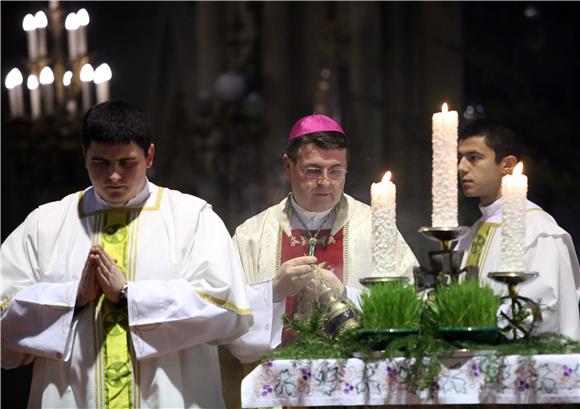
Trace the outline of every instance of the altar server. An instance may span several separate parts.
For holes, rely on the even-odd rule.
[[[2,245],[2,368],[12,368],[35,361],[28,407],[105,408],[116,407],[167,408],[223,408],[216,342],[228,342],[242,335],[253,322],[244,287],[243,273],[232,241],[224,225],[208,203],[196,197],[156,185],[147,179],[146,172],[153,162],[155,148],[151,141],[149,126],[141,110],[128,102],[109,101],[94,106],[85,116],[82,132],[84,161],[92,184],[89,188],[36,208]]]
[[[505,126],[484,120],[479,120],[471,124],[460,133],[458,151],[458,171],[463,191],[466,196],[479,198],[482,217],[472,226],[467,235],[460,240],[457,250],[465,250],[463,265],[479,265],[481,280],[492,287],[500,295],[507,295],[507,286],[487,278],[487,273],[500,271],[500,243],[502,227],[502,198],[501,185],[502,177],[511,173],[521,157],[521,145],[516,134]],[[579,297],[580,293],[580,272],[578,260],[571,236],[557,224],[553,217],[543,210],[536,204],[528,200],[526,216],[525,259],[525,272],[539,272],[539,277],[519,285],[519,294],[540,303],[543,320],[536,330],[556,332],[580,341]]]

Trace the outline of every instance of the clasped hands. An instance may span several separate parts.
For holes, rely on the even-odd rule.
[[[102,291],[106,299],[114,303],[119,302],[121,289],[127,282],[125,277],[113,259],[107,254],[101,246],[94,245],[90,249],[82,274],[78,288],[76,302],[76,308],[82,307],[94,300],[99,296]]]
[[[342,294],[344,290],[344,285],[333,272],[324,268],[325,262],[317,264],[317,258],[313,256],[302,256],[288,260],[281,265],[280,270],[275,276],[273,280],[273,302],[279,302],[290,296],[292,296],[304,289],[307,297],[314,300],[319,293],[321,287],[324,283],[332,288],[338,294]]]

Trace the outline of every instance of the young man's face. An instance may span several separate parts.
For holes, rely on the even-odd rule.
[[[460,180],[465,196],[470,197],[478,197],[482,205],[488,205],[492,203],[501,196],[501,181],[502,177],[511,171],[511,161],[505,159],[515,157],[509,156],[496,163],[496,155],[494,150],[486,144],[485,136],[475,136],[460,141],[458,148],[458,169]]]
[[[345,174],[340,175],[342,170],[347,170],[347,149],[322,149],[313,144],[308,144],[300,147],[297,163],[293,163],[287,155],[283,156],[286,176],[291,184],[294,198],[298,204],[306,210],[319,212],[333,208],[341,198],[345,182]],[[323,169],[321,178],[309,178],[307,168],[314,168]]]
[[[99,196],[112,206],[122,206],[135,196],[143,187],[145,181],[147,169],[152,166],[155,146],[151,144],[146,155],[142,149],[134,142],[126,144],[116,144],[112,145],[92,142],[85,153],[85,166],[88,172],[91,182]]]

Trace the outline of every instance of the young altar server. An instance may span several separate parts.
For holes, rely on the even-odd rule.
[[[460,132],[458,151],[458,171],[463,191],[466,196],[479,198],[482,217],[472,226],[467,235],[460,240],[456,249],[466,251],[462,264],[479,266],[481,279],[502,295],[507,295],[507,286],[489,279],[487,273],[500,271],[500,243],[502,227],[502,194],[501,189],[502,177],[511,173],[521,157],[521,145],[515,133],[505,126],[484,120],[480,120],[472,123]],[[580,293],[580,272],[578,260],[571,236],[557,224],[553,218],[536,204],[527,200],[525,249],[525,272],[539,272],[539,277],[519,285],[519,294],[540,303],[543,320],[536,330],[543,332],[547,331],[560,333],[580,341],[579,297]]]
[[[231,341],[244,333],[252,323],[241,266],[229,233],[209,204],[199,198],[153,184],[145,175],[153,163],[154,149],[145,115],[135,105],[119,101],[110,101],[96,105],[86,113],[82,131],[83,155],[92,187],[36,208],[2,245],[2,368],[12,368],[35,361],[28,407],[104,408],[115,407],[168,408],[224,408],[216,343]]]

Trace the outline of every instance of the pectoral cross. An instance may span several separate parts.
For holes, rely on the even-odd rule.
[[[315,247],[318,242],[318,239],[315,237],[311,237],[308,239],[309,249],[309,255],[312,256],[313,256],[315,251]]]

